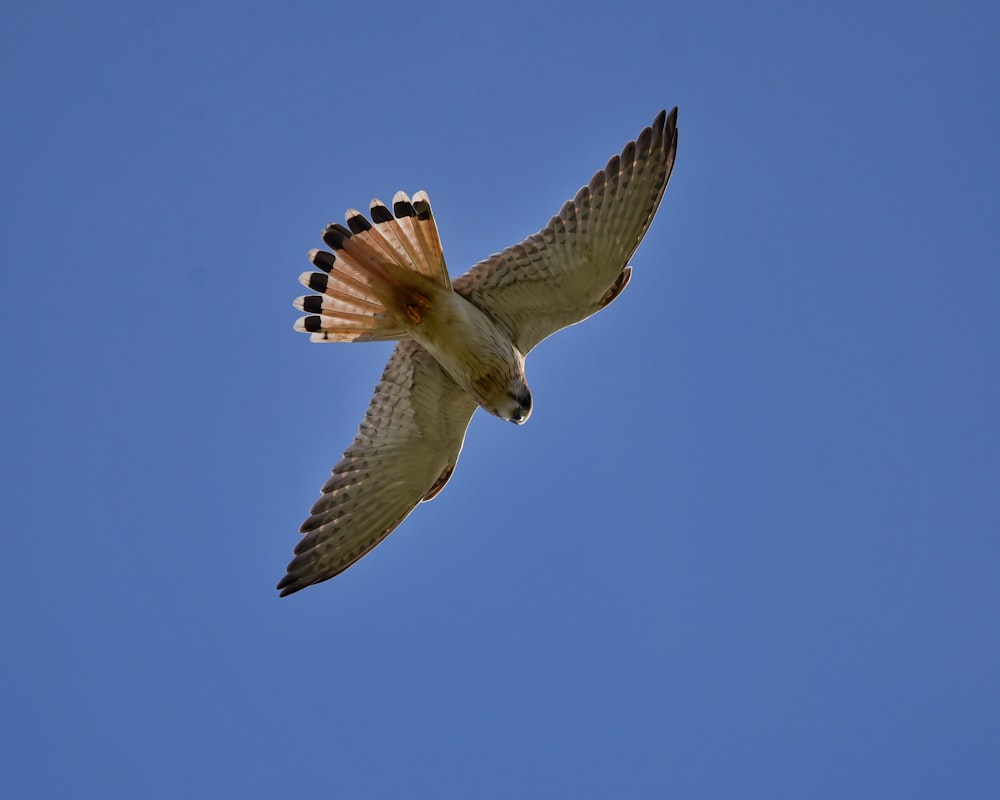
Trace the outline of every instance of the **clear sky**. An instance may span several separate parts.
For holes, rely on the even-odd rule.
[[[2,192],[3,530],[0,793],[11,798],[339,797],[344,798],[994,798],[1000,796],[1000,9],[996,3],[212,3],[18,3],[5,10],[0,36],[0,188]],[[372,554],[334,580],[280,601],[274,589],[321,483],[355,433],[390,348],[384,345],[315,345],[292,330],[297,279],[325,224],[398,190],[430,192],[452,274],[535,231],[663,107],[680,106],[678,165],[625,292],[606,312],[545,342],[528,359],[534,414],[521,429],[477,412],[453,480]]]

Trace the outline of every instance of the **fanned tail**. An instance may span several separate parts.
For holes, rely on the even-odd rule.
[[[314,250],[309,253],[310,261],[323,272],[307,272],[300,276],[300,283],[319,294],[296,298],[294,306],[310,315],[296,321],[294,329],[310,333],[312,342],[384,341],[409,338],[406,328],[392,312],[393,300],[404,287],[406,271],[452,289],[437,229],[426,192],[420,191],[411,200],[404,192],[397,192],[393,199],[393,213],[378,199],[371,201],[371,222],[355,209],[349,209],[344,218],[348,225],[332,224],[323,233],[324,242],[335,252]]]

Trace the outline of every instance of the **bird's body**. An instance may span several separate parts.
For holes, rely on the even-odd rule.
[[[394,316],[400,314],[406,321],[405,326],[409,335],[431,354],[449,376],[491,414],[520,424],[527,420],[530,413],[530,397],[524,367],[525,357],[512,342],[511,335],[479,308],[452,289],[435,287],[436,291],[419,296],[427,302],[417,312],[392,309]]]
[[[398,340],[355,441],[337,465],[302,528],[304,535],[278,588],[283,596],[337,575],[380,543],[421,501],[436,497],[454,470],[470,418],[477,407],[520,425],[530,417],[532,401],[525,374],[525,356],[543,338],[598,311],[620,294],[630,278],[629,259],[649,226],[670,176],[677,144],[675,110],[663,113],[601,171],[538,233],[482,262],[454,281],[450,280],[427,195],[396,193],[392,212],[378,200],[372,202],[370,222],[354,209],[347,212],[347,227],[331,224],[322,236],[333,252],[312,251],[309,258],[324,272],[303,274],[301,281],[320,295],[298,298],[296,306],[310,314],[296,322],[297,329],[311,333],[314,341]]]

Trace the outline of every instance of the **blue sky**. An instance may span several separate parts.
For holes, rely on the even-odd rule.
[[[697,798],[996,797],[1000,791],[1000,378],[998,8],[992,3],[238,4],[26,4],[7,10],[0,36],[0,185],[3,191],[4,541],[1,780],[7,798],[333,795],[352,798],[667,797]],[[390,347],[314,345],[292,330],[298,276],[325,223],[399,189],[430,192],[452,274],[535,231],[663,107],[679,106],[680,149],[673,178],[623,297],[596,317],[543,343],[527,360],[535,411],[520,429],[478,412],[453,480],[372,554],[337,579],[280,601],[274,589],[321,483],[355,432]]]

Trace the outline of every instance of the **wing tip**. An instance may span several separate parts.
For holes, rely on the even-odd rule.
[[[288,596],[297,592],[305,588],[311,584],[305,583],[301,583],[297,577],[287,573],[278,583],[275,588],[279,591],[279,598]]]
[[[678,106],[675,105],[669,112],[665,109],[661,109],[656,116],[651,126],[652,131],[671,130],[675,129],[678,112]]]

